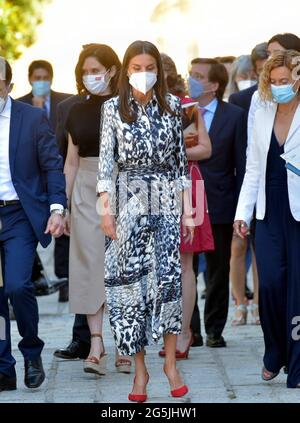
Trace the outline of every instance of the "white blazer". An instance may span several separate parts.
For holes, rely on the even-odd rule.
[[[235,218],[235,220],[242,220],[246,222],[248,227],[252,219],[255,205],[256,207],[256,218],[260,220],[264,219],[266,206],[266,192],[265,188],[266,182],[266,175],[267,159],[277,107],[276,103],[270,103],[265,107],[260,108],[256,111],[252,136],[249,140],[247,155],[246,171],[239,197]],[[287,169],[287,181],[289,201],[291,212],[295,220],[300,221],[300,177]],[[286,140],[284,146],[284,152],[286,153],[298,147],[300,155],[300,105],[298,105]]]

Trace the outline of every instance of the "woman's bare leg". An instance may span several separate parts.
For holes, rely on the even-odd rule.
[[[164,337],[165,356],[164,371],[169,381],[170,386],[171,390],[177,389],[183,386],[183,381],[181,376],[179,372],[176,367],[176,349],[177,335],[169,334],[165,334]]]
[[[182,305],[183,311],[182,326],[182,330],[181,334],[177,338],[177,349],[182,352],[186,351],[189,345],[191,338],[191,334],[190,325],[193,312],[195,304],[196,296],[196,285],[195,276],[193,268],[193,253],[182,253],[181,256],[182,280]]]
[[[87,315],[87,320],[91,335],[94,334],[101,334],[102,336],[103,318],[104,310],[104,306],[102,306],[96,314],[92,315]],[[93,356],[97,358],[99,358],[104,349],[103,342],[102,344],[101,338],[97,337],[91,337],[91,347],[90,351],[89,356]]]
[[[245,291],[246,269],[246,265],[245,261],[247,249],[247,239],[242,239],[234,234],[232,241],[231,248],[230,273],[230,278],[232,285],[232,291],[234,296],[236,300],[236,305],[239,306],[245,303]]]
[[[144,358],[145,356],[144,350],[141,351],[134,356],[135,364],[135,378],[132,391],[131,393],[133,394],[140,395],[146,394],[146,386],[148,379],[148,373]]]

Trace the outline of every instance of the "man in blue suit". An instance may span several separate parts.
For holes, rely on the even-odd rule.
[[[8,307],[8,297],[12,305],[16,318],[19,332],[22,338],[18,346],[24,357],[25,367],[25,385],[30,388],[36,388],[41,385],[45,377],[41,357],[44,342],[38,337],[38,309],[31,278],[32,267],[38,241],[45,248],[50,242],[51,236],[58,237],[62,235],[64,228],[64,212],[66,205],[65,180],[62,170],[62,159],[58,151],[55,139],[44,111],[26,104],[12,100],[10,96],[12,75],[11,67],[5,59],[0,57],[0,221],[0,243],[3,279],[3,285],[0,289],[0,317],[4,317],[6,324],[5,340],[0,340],[0,391],[16,389],[15,361],[11,353],[10,325]]]
[[[227,103],[222,100],[228,80],[228,76],[225,66],[214,59],[199,58],[191,61],[190,82],[190,96],[197,101],[212,143],[212,154],[210,158],[199,163],[204,180],[215,246],[215,251],[206,253],[207,272],[206,298],[204,315],[205,327],[207,335],[206,345],[210,347],[225,347],[226,343],[222,336],[227,319],[229,300],[229,268],[234,216],[239,192],[243,179],[245,170],[247,138],[246,133],[246,118],[243,109]]]
[[[28,72],[28,76],[29,82],[32,87],[32,91],[17,100],[45,110],[47,114],[52,131],[56,130],[58,118],[57,113],[58,104],[72,95],[54,91],[51,88],[54,74],[52,66],[50,62],[43,60],[35,60],[29,65]],[[68,278],[68,247],[69,237],[63,236],[55,240],[54,259],[54,267],[55,273],[58,278]],[[37,253],[34,264],[32,279],[35,283],[36,292],[40,295],[47,295],[49,291],[48,283],[42,271],[43,266]],[[58,301],[63,302],[68,301],[68,282],[59,288],[59,296]]]

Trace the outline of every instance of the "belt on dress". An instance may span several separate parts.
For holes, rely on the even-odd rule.
[[[130,172],[130,171],[143,173],[144,172],[159,172],[157,173],[169,171],[171,170],[171,166],[167,164],[155,164],[147,166],[132,166],[118,163],[118,168],[119,172]]]
[[[18,200],[0,200],[0,207],[3,207],[11,205],[15,205],[20,204],[20,201]]]

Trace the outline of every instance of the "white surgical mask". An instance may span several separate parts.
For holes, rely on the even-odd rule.
[[[83,83],[86,89],[92,94],[97,95],[103,92],[108,88],[110,81],[110,79],[106,80],[105,78],[106,74],[110,71],[108,71],[103,74],[89,75],[87,75],[83,76]]]
[[[134,72],[136,73],[132,73],[129,77],[129,81],[130,85],[138,91],[144,94],[144,95],[153,88],[157,80],[157,74],[153,72]]]
[[[241,80],[237,82],[237,84],[239,91],[241,91],[245,89],[249,88],[256,84],[258,82],[255,80]]]

